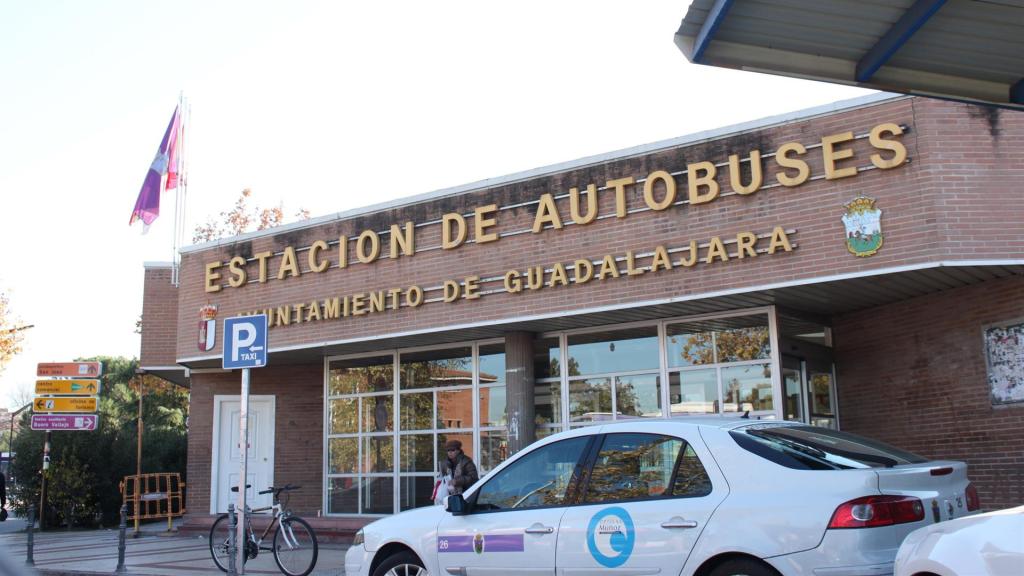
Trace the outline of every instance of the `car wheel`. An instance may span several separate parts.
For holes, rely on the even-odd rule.
[[[393,555],[384,560],[377,568],[374,572],[372,576],[429,576],[427,570],[423,567],[422,563],[415,554],[405,551]]]
[[[709,572],[707,576],[780,576],[777,571],[762,562],[753,559],[743,558],[734,558],[721,563]]]

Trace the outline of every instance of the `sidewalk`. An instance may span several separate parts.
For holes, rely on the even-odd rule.
[[[13,574],[57,576],[115,574],[118,560],[118,529],[101,529],[84,531],[53,530],[34,534],[34,570],[25,564],[27,535],[24,531],[0,533],[0,553],[8,562],[6,567],[26,568]],[[126,539],[125,575],[175,576],[223,575],[213,563],[206,537],[167,535],[163,531],[166,524],[146,525],[139,538],[131,538],[131,528]],[[342,576],[346,545],[320,543],[318,560],[312,576]],[[266,575],[281,574],[270,552],[261,552],[258,558],[247,563],[245,573]],[[0,566],[0,575],[6,576],[5,566]],[[24,527],[24,520],[16,520]]]

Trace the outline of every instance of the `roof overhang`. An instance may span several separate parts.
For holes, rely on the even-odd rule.
[[[155,376],[172,383],[186,388],[190,387],[190,372],[187,367],[179,365],[172,365],[170,366],[143,366],[138,369],[143,373]]]
[[[830,82],[894,92],[951,99],[1024,110],[1024,0],[834,0],[693,0],[675,36],[675,43],[692,63]]]
[[[959,261],[926,263],[859,273],[844,274],[712,293],[674,297],[656,301],[634,303],[525,317],[496,322],[492,321],[438,327],[414,332],[391,334],[281,348],[274,348],[272,332],[268,364],[278,366],[322,362],[323,357],[498,338],[513,330],[540,333],[612,325],[676,317],[694,316],[770,306],[776,306],[780,312],[783,332],[800,333],[809,324],[828,326],[833,316],[903,301],[947,290],[1015,276],[1024,276],[1024,260],[1006,261]],[[220,369],[221,356],[178,358],[179,363],[194,369]]]

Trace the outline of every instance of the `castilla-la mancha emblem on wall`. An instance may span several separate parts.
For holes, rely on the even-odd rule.
[[[864,196],[856,198],[849,203],[845,205],[846,212],[842,218],[846,233],[846,244],[849,252],[859,257],[866,257],[876,254],[883,244],[883,235],[881,225],[882,211],[875,206],[875,200]]]
[[[218,309],[216,305],[207,304],[201,307],[199,312],[200,318],[199,324],[198,345],[199,350],[204,352],[212,350],[215,345],[216,333],[216,317]]]

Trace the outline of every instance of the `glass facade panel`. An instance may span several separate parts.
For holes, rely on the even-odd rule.
[[[437,470],[434,449],[433,434],[400,435],[401,448],[400,455],[400,472],[433,472]]]
[[[374,357],[350,359],[340,362],[332,362],[328,382],[328,394],[332,396],[372,392],[381,392],[393,390],[393,359],[391,355]]]
[[[504,385],[482,388],[479,391],[479,415],[481,427],[489,427],[506,426],[507,422],[506,411],[506,388]]]
[[[388,395],[384,396],[364,396],[361,398],[362,410],[362,416],[361,429],[362,433],[383,432],[393,430],[393,396]]]
[[[402,476],[399,478],[400,490],[400,511],[426,506],[435,504],[430,498],[433,492],[434,480],[433,476]]]
[[[492,431],[480,431],[480,444],[479,457],[476,462],[481,476],[488,471],[493,469],[508,457],[508,435],[506,431]]]
[[[568,339],[568,373],[570,377],[580,375],[620,372],[660,368],[656,325],[633,329],[570,335]]]
[[[766,317],[765,325],[737,328],[721,331],[716,334],[716,352],[719,363],[755,360],[770,359],[770,343]]]
[[[784,419],[788,420],[803,421],[802,413],[801,374],[799,369],[782,369],[783,385],[783,389],[785,397],[784,402]]]
[[[333,514],[355,514],[359,513],[359,500],[358,479],[355,477],[336,477],[329,480],[327,490],[328,513]]]
[[[358,438],[354,437],[347,438],[330,438],[328,445],[329,459],[328,474],[354,474],[358,472],[357,468],[358,458]]]
[[[504,348],[504,343],[495,343],[497,344],[481,345],[479,348],[479,382],[482,387],[491,384],[505,384],[505,372],[506,368]]]
[[[461,429],[473,427],[473,393],[471,388],[450,391],[437,391],[437,429]]]
[[[363,437],[363,449],[360,472],[364,474],[369,473],[379,473],[392,471],[394,467],[393,460],[394,449],[392,436],[369,436]]]
[[[718,396],[717,369],[711,368],[670,373],[670,388],[671,416],[699,414],[713,414],[718,412]]]
[[[361,482],[362,508],[362,514],[392,514],[394,511],[393,496],[394,492],[394,480],[392,476],[374,477],[363,478]]]
[[[721,368],[722,380],[725,393],[724,412],[767,411],[773,410],[773,397],[771,381],[771,364],[754,364]]]
[[[612,420],[611,378],[597,378],[569,382],[569,399],[570,421],[574,423],[585,423]]]
[[[339,434],[358,433],[358,398],[344,398],[338,399],[330,400],[330,421],[329,434]]]
[[[556,378],[560,376],[560,347],[558,338],[547,338],[534,341],[534,379],[552,378]]]
[[[643,375],[621,376],[616,377],[616,389],[617,417],[651,417],[658,418],[662,417],[660,379],[656,374]]]
[[[446,349],[404,353],[400,353],[400,389],[429,388],[472,384],[472,351],[470,347],[459,347]]]
[[[668,367],[684,367],[714,363],[714,356],[713,333],[709,331],[701,331],[696,327],[689,324],[670,324],[666,326],[666,343]]]
[[[434,392],[418,392],[416,393],[403,393],[399,395],[400,409],[400,429],[404,431],[409,430],[433,430],[433,414]]]
[[[560,424],[562,421],[562,412],[561,385],[560,381],[551,381],[547,382],[537,382],[534,387],[535,417],[535,423],[538,425],[553,424]]]

